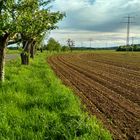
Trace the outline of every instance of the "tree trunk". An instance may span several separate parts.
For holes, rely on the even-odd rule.
[[[0,81],[4,82],[5,72],[5,67],[4,69],[5,65],[5,48],[1,47],[0,48]]]
[[[9,34],[5,34],[5,35],[0,37],[0,81],[3,82],[4,82],[5,74],[5,50],[7,45]]]
[[[40,50],[41,54],[43,51],[43,49],[41,47]]]
[[[33,60],[34,59],[35,51],[35,43],[37,42],[33,41],[32,45],[31,43],[30,56]]]
[[[29,65],[30,49],[32,42],[33,41],[24,41],[23,44],[23,52],[21,54],[21,64],[24,65]]]
[[[22,52],[21,55],[21,64],[24,65],[29,65],[29,59],[28,54],[27,54],[24,52]]]
[[[71,52],[74,50],[72,49],[74,48],[70,47]]]

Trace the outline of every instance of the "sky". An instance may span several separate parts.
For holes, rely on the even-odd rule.
[[[130,45],[132,42],[132,37],[135,37],[134,38],[133,42],[137,44],[138,42],[140,45],[140,0],[56,0],[53,4],[53,9],[54,11],[58,11],[58,10],[66,13],[66,17],[61,21],[58,23],[59,29],[52,31],[50,37],[53,37],[63,45],[67,45],[67,39],[69,38],[75,41],[75,46],[80,47],[109,47],[114,46],[125,45],[126,44],[126,40],[127,24],[126,24],[128,15],[132,17],[131,20],[130,29]]]

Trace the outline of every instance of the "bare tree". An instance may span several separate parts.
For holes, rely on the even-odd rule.
[[[69,39],[67,40],[67,44],[71,51],[71,53],[74,46],[75,46],[75,42],[73,40]]]

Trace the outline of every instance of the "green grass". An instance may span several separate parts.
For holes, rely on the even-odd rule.
[[[4,84],[1,84],[0,93],[0,140],[111,140],[111,136],[109,132],[103,128],[102,124],[94,117],[90,117],[81,109],[81,105],[79,100],[70,89],[64,86],[61,82],[55,75],[46,62],[46,53],[40,54],[32,61],[30,66],[21,66],[19,60],[9,62],[6,67],[6,80]]]
[[[20,54],[21,52],[21,50],[14,50],[6,49],[6,54]]]

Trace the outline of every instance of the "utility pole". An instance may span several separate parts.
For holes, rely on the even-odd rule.
[[[132,37],[132,51],[133,53],[134,45],[134,37]]]
[[[126,48],[127,48],[127,46],[129,46],[129,38],[130,38],[130,25],[131,25],[131,23],[134,23],[134,22],[132,22],[132,20],[134,17],[132,17],[129,15],[127,17],[124,17],[124,18],[127,18],[127,22],[122,22],[127,24],[127,38],[126,38]],[[127,50],[127,49],[126,49]]]
[[[132,47],[134,44],[134,37],[132,37]]]
[[[91,48],[92,38],[89,39],[90,44],[90,48]]]

